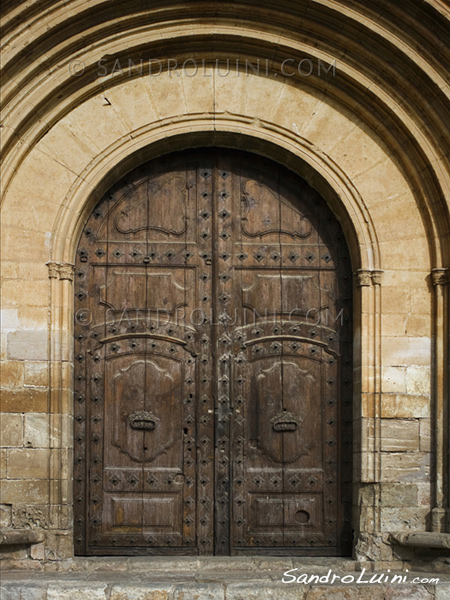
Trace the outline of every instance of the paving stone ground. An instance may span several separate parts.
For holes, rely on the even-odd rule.
[[[79,559],[42,564],[36,561],[30,569],[9,569],[4,562],[1,571],[1,600],[327,600],[450,600],[450,575],[396,572],[399,577],[408,577],[404,583],[391,583],[394,573],[361,571],[359,565],[350,560],[269,558],[265,559],[243,558],[120,558],[113,558]],[[428,581],[437,577],[441,580],[436,584]],[[370,577],[377,577],[377,582],[370,583]],[[315,576],[315,580],[309,581],[310,576]],[[293,582],[293,576],[301,579]],[[337,576],[332,584],[333,575]]]

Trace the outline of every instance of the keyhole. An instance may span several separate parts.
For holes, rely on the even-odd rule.
[[[146,446],[144,446],[144,451],[147,451],[148,449],[148,447]]]

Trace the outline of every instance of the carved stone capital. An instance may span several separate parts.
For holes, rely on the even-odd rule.
[[[359,269],[355,274],[359,286],[366,286],[368,287],[372,285],[381,285],[381,278],[383,271],[379,269]]]
[[[384,271],[379,269],[373,269],[371,273],[372,283],[375,285],[381,285],[382,275]]]
[[[59,263],[53,262],[48,262],[47,265],[49,274],[49,278],[53,278],[58,279],[59,275]]]
[[[50,279],[56,279],[73,281],[74,273],[74,265],[67,263],[59,263],[51,261],[46,263],[48,267]]]
[[[444,268],[434,268],[436,269],[432,269],[431,273],[432,281],[433,285],[437,286],[438,285],[445,285],[449,282],[448,269]]]
[[[357,279],[357,283],[360,287],[367,286],[371,286],[372,280],[372,273],[370,270],[364,269],[359,269],[355,274]]]
[[[63,280],[68,280],[72,282],[73,282],[74,274],[74,265],[67,263],[61,263],[60,266],[60,279]]]

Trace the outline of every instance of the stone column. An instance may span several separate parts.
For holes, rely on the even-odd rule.
[[[53,459],[50,466],[49,488],[50,510],[53,516],[51,538],[46,541],[46,558],[65,558],[73,555],[71,530],[72,514],[71,508],[72,500],[72,418],[71,414],[72,394],[72,354],[73,288],[74,266],[67,263],[48,262],[50,285],[50,404],[49,426],[50,446],[53,451]]]
[[[359,456],[355,462],[359,488],[358,500],[359,520],[357,524],[360,534],[356,552],[360,557],[367,556],[377,559],[376,550],[373,550],[374,540],[380,530],[379,491],[381,462],[381,436],[380,432],[381,406],[381,293],[380,289],[382,270],[361,269],[356,272],[357,289],[355,296],[359,297],[360,323],[360,346],[358,350],[361,357],[359,380],[360,390],[354,389],[361,398],[361,409],[359,414],[354,413],[361,446]],[[359,404],[355,401],[355,409]]]
[[[449,415],[448,398],[448,352],[449,302],[448,297],[449,269],[441,268],[436,268],[431,271],[431,276],[434,289],[434,317],[433,330],[434,346],[434,373],[432,391],[434,414],[433,420],[435,441],[434,504],[432,511],[432,532],[445,532],[446,528],[450,532],[449,489],[450,474],[448,472],[449,461],[448,456],[449,451],[448,422]]]

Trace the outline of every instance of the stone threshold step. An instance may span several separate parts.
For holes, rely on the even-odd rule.
[[[3,563],[0,567],[1,585],[1,600],[327,600],[450,600],[450,575],[400,571],[396,572],[361,570],[361,564],[348,559],[253,557],[211,557],[191,558],[137,557],[133,558],[79,558],[68,561],[53,561],[54,571],[5,570]],[[377,577],[376,581],[370,582],[371,577]],[[332,582],[334,574],[337,578]]]
[[[35,573],[33,581],[25,580],[11,581],[2,577],[1,600],[228,600],[450,600],[450,583],[428,584],[336,584],[332,585],[312,584],[285,584],[281,582],[256,580],[236,583],[164,582],[128,581],[126,577],[120,582],[113,583],[96,579],[92,581],[83,581],[69,580],[51,582],[41,574]]]
[[[210,557],[152,557],[78,557],[70,560],[50,561],[39,561],[29,560],[9,562],[5,560],[0,563],[0,569],[4,571],[23,570],[36,570],[46,572],[70,572],[87,573],[99,571],[116,573],[121,572],[153,574],[174,572],[191,574],[196,573],[222,572],[226,573],[235,572],[264,573],[274,572],[279,573],[292,568],[305,568],[322,571],[330,568],[339,571],[351,571],[360,570],[361,563],[346,558],[312,557]],[[370,562],[365,569],[369,570]]]

